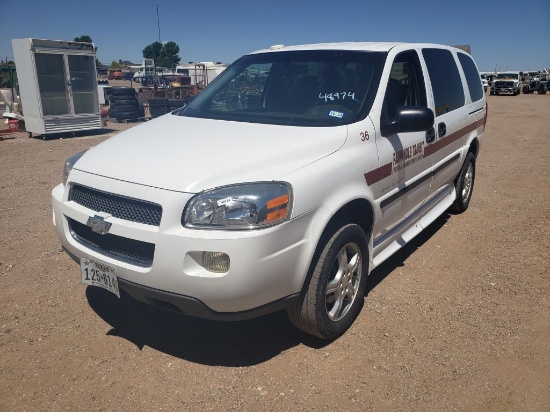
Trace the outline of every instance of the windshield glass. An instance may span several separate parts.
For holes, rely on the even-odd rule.
[[[516,73],[500,73],[497,75],[497,79],[518,79],[519,75]]]
[[[378,52],[368,52],[329,50],[316,50],[314,51],[289,51],[247,55],[240,59],[230,66],[188,105],[174,114],[182,116],[257,123],[280,124],[300,126],[333,126],[346,124],[359,120],[367,115],[372,105],[378,86],[386,54]]]

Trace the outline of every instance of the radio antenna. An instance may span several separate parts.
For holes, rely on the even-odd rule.
[[[156,8],[157,14],[157,18],[158,34],[158,38],[159,44],[161,41],[161,37],[160,26],[159,11],[158,4]]]

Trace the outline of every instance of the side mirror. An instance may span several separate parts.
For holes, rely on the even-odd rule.
[[[433,127],[435,118],[433,111],[429,108],[418,106],[405,106],[396,108],[396,115],[394,119],[381,122],[381,135],[387,137],[397,133],[410,132],[427,131]]]

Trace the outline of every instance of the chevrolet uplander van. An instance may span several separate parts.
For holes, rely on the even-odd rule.
[[[285,308],[294,326],[320,338],[335,339],[348,329],[362,308],[368,274],[447,210],[462,213],[468,208],[474,184],[476,159],[484,136],[487,106],[478,70],[470,55],[456,48],[431,44],[371,43],[344,43],[273,47],[246,55],[231,65],[187,106],[121,133],[83,153],[70,157],[65,164],[64,181],[52,191],[54,225],[64,248],[80,265],[82,283],[100,286],[119,296],[121,290],[135,299],[197,317],[227,320],[245,319]]]

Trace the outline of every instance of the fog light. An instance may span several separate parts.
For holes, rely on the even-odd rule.
[[[228,255],[224,253],[220,252],[203,252],[203,265],[205,269],[211,272],[218,273],[223,273],[228,272],[230,265],[230,259]]]

